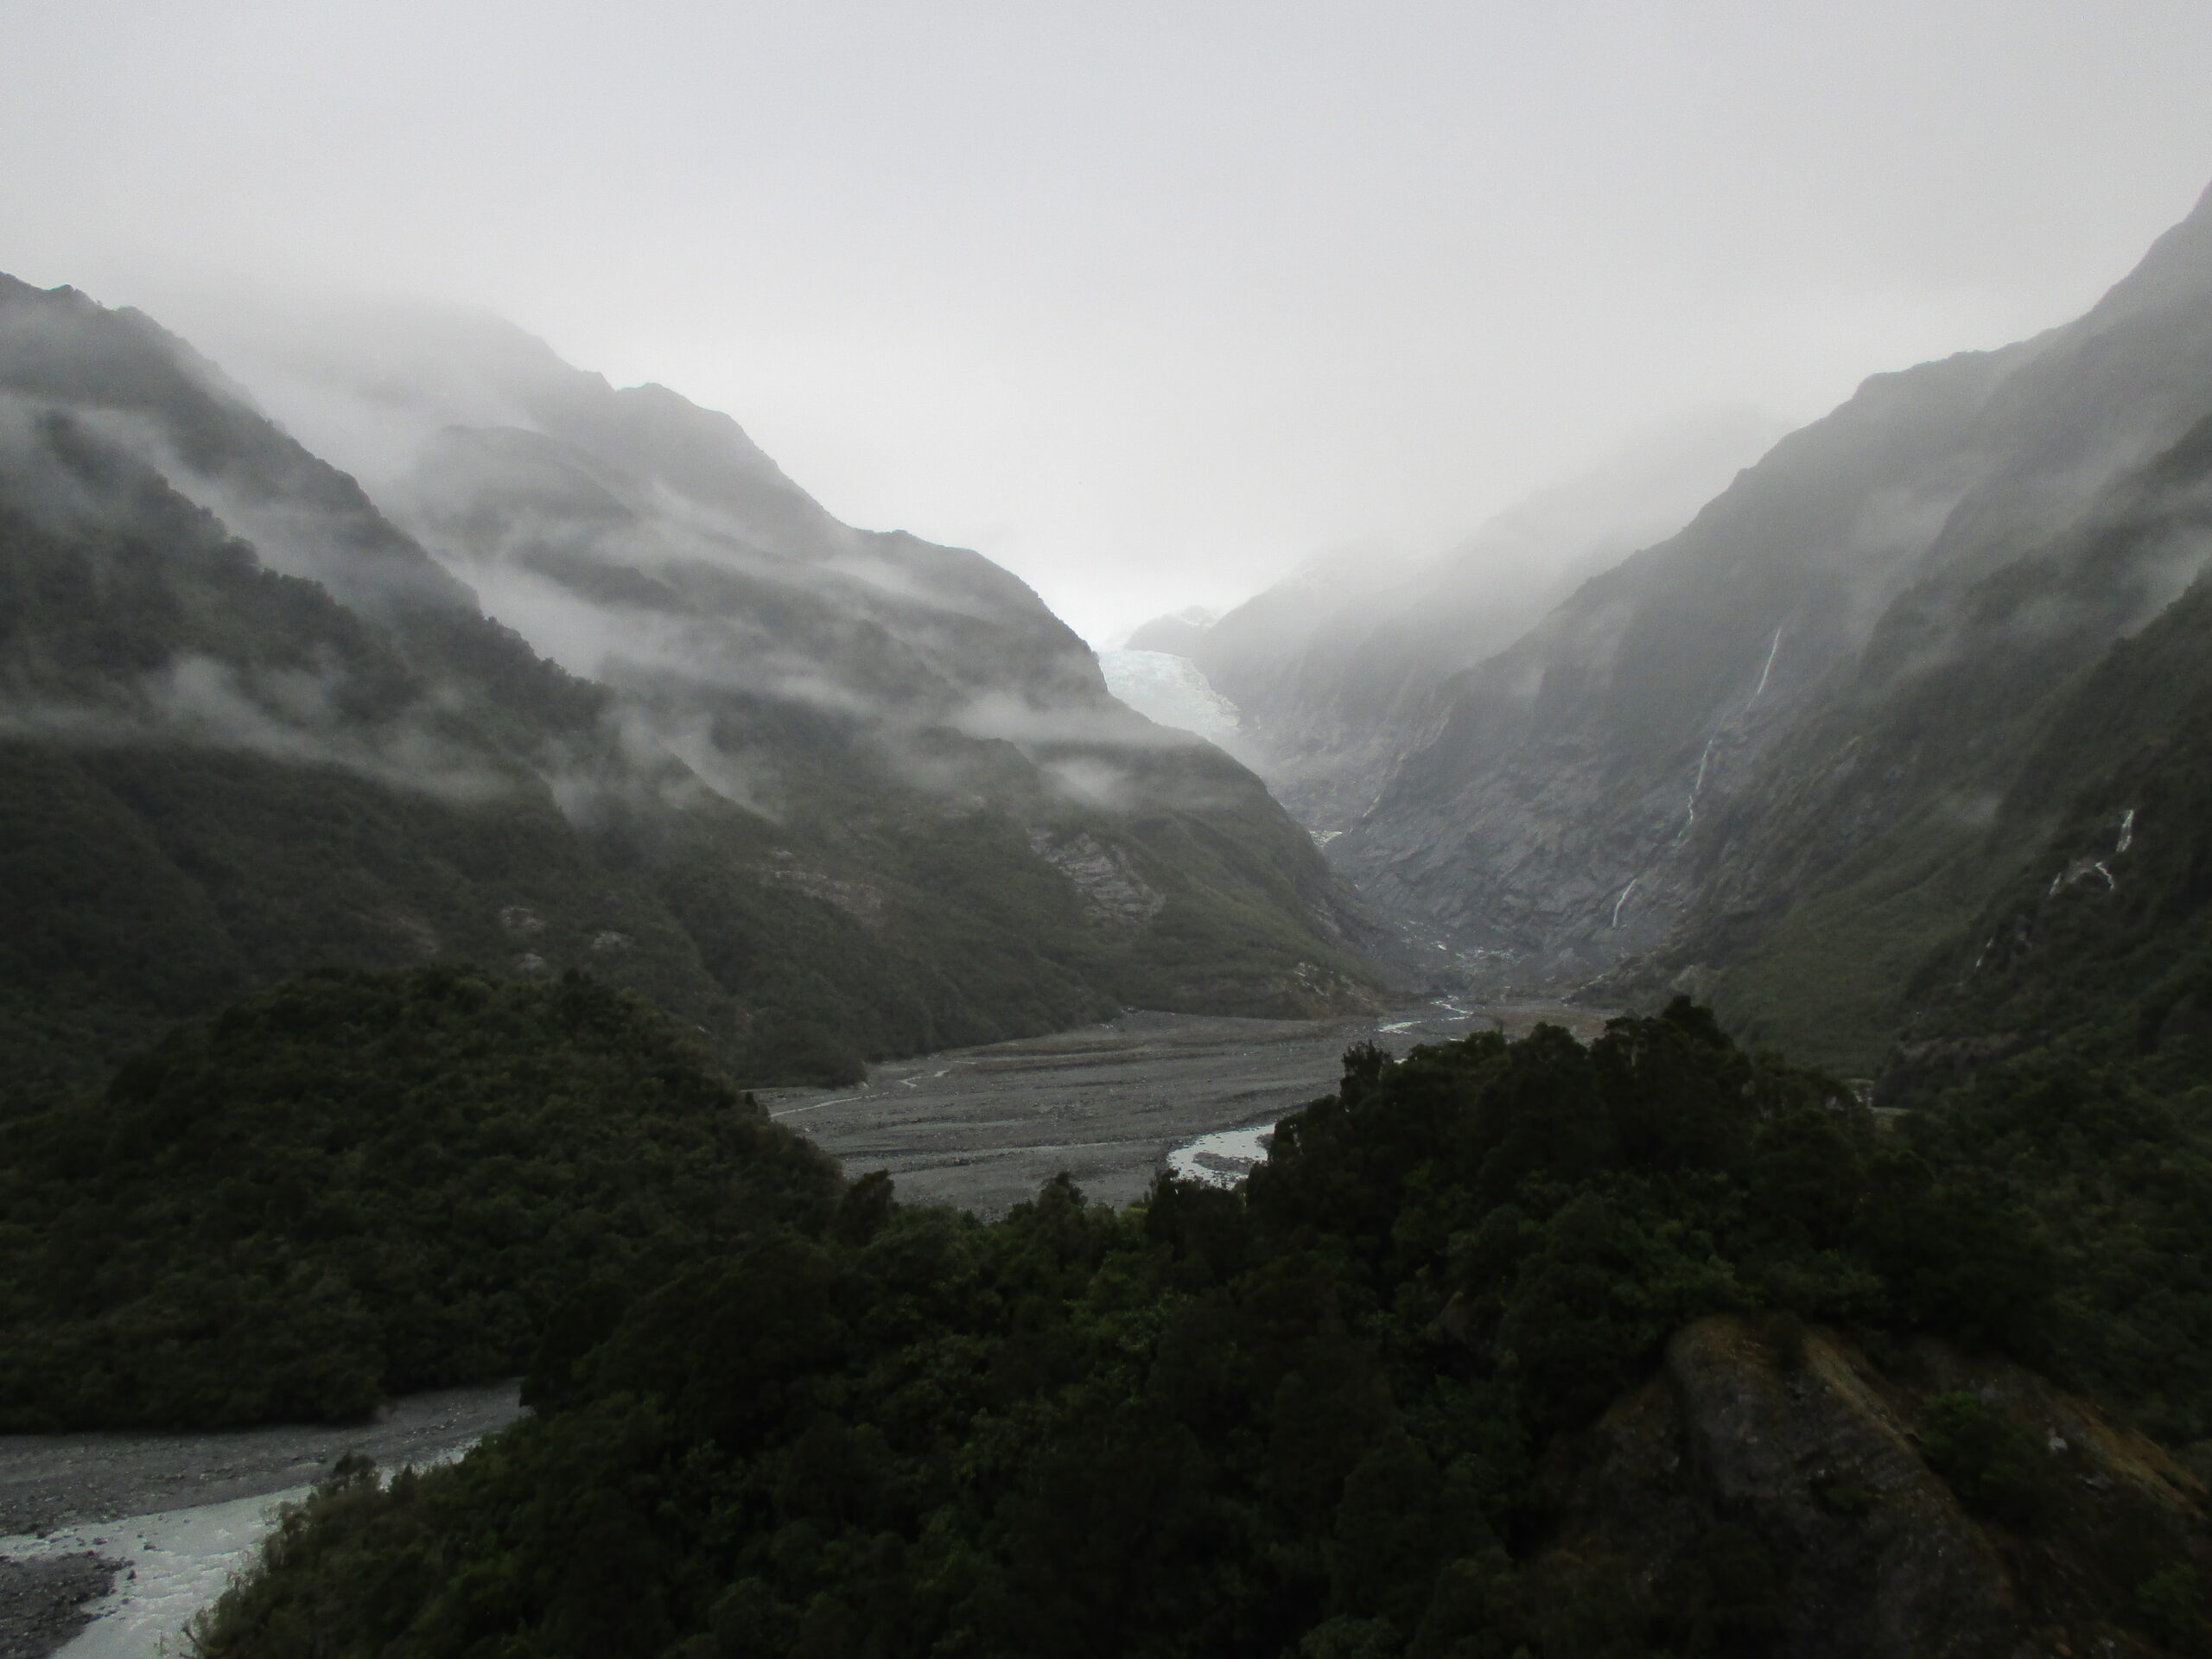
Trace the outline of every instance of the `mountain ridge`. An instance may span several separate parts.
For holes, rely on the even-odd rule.
[[[1350,942],[1358,913],[1303,836],[1235,761],[1114,703],[1089,652],[1019,582],[975,554],[836,526],[727,420],[663,392],[632,400],[563,365],[556,376],[620,454],[439,423],[444,494],[392,494],[399,516],[235,395],[236,384],[149,319],[11,282],[0,287],[1,515],[0,582],[18,596],[0,628],[0,810],[18,825],[0,884],[22,925],[0,989],[0,1033],[22,1078],[86,1082],[167,1022],[319,963],[380,967],[461,954],[529,976],[587,968],[678,1012],[748,1079],[851,1077],[864,1058],[1078,1024],[1132,1002],[1221,1012],[1319,1012],[1367,1004],[1373,982]],[[146,953],[170,949],[224,971],[148,976]],[[1146,893],[1138,916],[1090,891],[1101,881]]]
[[[1592,999],[1646,1002],[1677,988],[1709,993],[1738,1027],[1852,1070],[1870,1069],[1904,1019],[1897,997],[1942,927],[1870,931],[1868,893],[1851,899],[1853,861],[1908,819],[1936,825],[1912,853],[1879,858],[1896,910],[1929,858],[1953,871],[1946,917],[1963,924],[2003,872],[1965,848],[2053,691],[2177,594],[2201,568],[2183,482],[2162,479],[2212,404],[2212,194],[2082,318],[2020,343],[1871,378],[1835,412],[1785,438],[1671,538],[1591,579],[1516,643],[1449,683],[1373,809],[1326,849],[1370,899],[1413,925],[1439,930],[1478,987],[1588,988]],[[1751,960],[1802,906],[1808,919],[1859,932],[1827,951],[1808,918],[1801,945]],[[2145,521],[2133,555],[2088,547],[2132,512]],[[1868,949],[1888,957],[1840,1002],[1829,985]]]

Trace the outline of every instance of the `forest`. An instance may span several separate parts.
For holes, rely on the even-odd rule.
[[[2203,1090],[2176,1095],[2065,1043],[2004,1063],[1910,1111],[1876,1114],[1834,1080],[1740,1048],[1686,1000],[1580,1045],[1556,1028],[1346,1058],[1339,1085],[1285,1122],[1246,1187],[1230,1192],[1160,1179],[1144,1203],[1116,1211],[1057,1181],[998,1222],[899,1202],[881,1175],[849,1182],[721,1084],[662,1015],[577,977],[548,986],[425,969],[309,976],[179,1036],[124,1069],[105,1096],[9,1122],[4,1276],[11,1321],[33,1333],[7,1381],[11,1423],[240,1421],[274,1411],[353,1411],[391,1389],[526,1367],[528,1416],[453,1467],[385,1478],[355,1461],[284,1519],[265,1560],[195,1627],[202,1655],[1283,1655],[1685,1654],[1764,1651],[1813,1568],[1784,1537],[1708,1516],[1658,1574],[1573,1546],[1564,1474],[1691,1328],[1740,1332],[1745,1365],[1790,1389],[1846,1351],[1907,1404],[1918,1457],[2039,1602],[2044,1623],[2183,1653],[2202,1645],[2200,1513],[2073,1477],[1996,1391],[1952,1383],[2020,1364],[2101,1401],[2173,1447],[2178,1491],[2212,1425],[2211,1300],[2195,1249],[2212,1196]],[[1822,1525],[1878,1532],[1904,1491],[1833,1471],[1815,1483]]]
[[[0,1119],[0,1432],[144,1426],[200,1427],[358,1415],[398,1392],[516,1375],[531,1357],[550,1311],[591,1277],[665,1273],[772,1223],[817,1228],[842,1184],[835,1165],[720,1079],[697,1039],[631,995],[575,976],[543,984],[468,969],[430,968],[390,974],[333,969],[302,976],[175,1034],[125,1065],[104,1093]]]

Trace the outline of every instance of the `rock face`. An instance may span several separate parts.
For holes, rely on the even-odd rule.
[[[1084,833],[1060,841],[1039,831],[1032,837],[1032,849],[1070,880],[1100,924],[1116,929],[1140,929],[1157,915],[1166,901],[1116,849]]]
[[[1477,984],[1562,990],[1633,963],[1599,993],[1618,1001],[1685,988],[1711,996],[1740,1030],[1849,1071],[1871,1065],[1896,1027],[1898,995],[1928,951],[1975,914],[2063,805],[1995,856],[1981,837],[2013,787],[2059,701],[2107,652],[2171,604],[2205,566],[2203,422],[2212,412],[2212,205],[2202,205],[2082,321],[2021,344],[1875,378],[1833,415],[1784,439],[1671,537],[1591,578],[1529,629],[1444,684],[1373,802],[1327,849],[1370,899],[1446,940]]]
[[[1616,1615],[1673,1642],[1809,1659],[2009,1659],[2022,1654],[2158,1653],[2142,1618],[2140,1588],[2163,1566],[2193,1564],[2203,1490],[2154,1446],[2021,1368],[1922,1343],[1880,1366],[1828,1332],[1792,1332],[1777,1343],[1741,1319],[1716,1316],[1686,1327],[1670,1339],[1660,1372],[1580,1438],[1554,1447],[1548,1478],[1560,1529],[1534,1575],[1556,1592],[1581,1576],[1625,1567],[1637,1591]],[[2008,1506],[1941,1437],[1939,1425],[1973,1413],[2031,1460],[2017,1471]]]
[[[143,316],[0,278],[0,1058],[27,1084],[85,1084],[169,1024],[305,968],[467,958],[535,976],[580,968],[635,988],[703,1030],[748,1080],[849,1077],[864,1058],[1058,1028],[1132,1005],[1291,1016],[1366,1005],[1372,981],[1348,941],[1361,925],[1347,891],[1252,773],[1205,742],[1149,722],[1109,696],[1091,652],[1020,581],[973,552],[843,526],[796,486],[728,419],[657,386],[617,391],[495,321],[415,313],[302,328],[241,359],[288,433],[225,373]],[[1087,840],[1145,900],[1100,926],[1097,899],[1033,847]]]

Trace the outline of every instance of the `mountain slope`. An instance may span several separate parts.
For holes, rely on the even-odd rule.
[[[1324,561],[1280,582],[1217,620],[1162,617],[1132,636],[1131,645],[1190,656],[1225,697],[1246,711],[1241,741],[1270,785],[1311,831],[1324,836],[1344,830],[1372,804],[1400,756],[1431,734],[1434,694],[1446,680],[1510,643],[1585,576],[1669,534],[1780,434],[1779,425],[1749,411],[1713,416],[1628,450],[1589,475],[1537,493],[1439,556],[1423,559],[1358,554]]]
[[[255,410],[234,385],[143,317],[11,283],[0,284],[0,576],[16,602],[0,613],[0,809],[16,825],[0,876],[21,925],[0,951],[0,1019],[19,1083],[86,1081],[165,1023],[302,967],[468,957],[533,975],[579,965],[642,991],[701,1027],[748,1077],[850,1077],[861,1058],[1077,1024],[1126,1004],[1288,1014],[1360,1003],[1364,974],[1342,945],[1338,892],[1308,842],[1244,770],[1202,743],[1156,728],[1109,698],[1091,658],[1019,582],[973,554],[844,530],[787,483],[729,423],[658,390],[632,396],[553,363],[555,385],[582,386],[556,423],[597,448],[523,429],[435,429],[403,495],[429,544]],[[477,607],[478,590],[511,605],[554,660]]]
[[[2158,1091],[2181,1093],[2201,1083],[2212,1065],[2212,588],[2201,580],[2150,624],[2115,645],[2065,688],[1975,852],[2002,867],[2007,876],[1942,947],[1928,954],[1907,989],[1907,1041],[1893,1057],[1883,1084],[1892,1095],[1916,1096],[1967,1076],[1981,1063],[2012,1053],[2051,1054],[2129,1077]]]
[[[1725,1014],[1815,1059],[1869,1065],[1897,1017],[1895,996],[1917,961],[2004,876],[2002,864],[1958,860],[2025,754],[2049,696],[2182,589],[2200,566],[2184,438],[2212,409],[2212,207],[2202,205],[2084,319],[2033,340],[1874,378],[1835,413],[1785,440],[1673,538],[1587,583],[1523,639],[1453,683],[1435,740],[1408,755],[1375,810],[1329,850],[1372,897],[1450,933],[1478,980],[1566,986],[1639,958],[1601,994],[1649,997],[1670,982],[1710,987]],[[1773,944],[1777,923],[1794,912],[1808,918],[1803,949]],[[1940,865],[1965,884],[1954,893],[1936,878]],[[1934,898],[1942,914],[1913,923]]]
[[[844,1184],[832,1160],[722,1083],[696,1039],[635,999],[574,976],[549,984],[443,965],[383,975],[331,970],[287,982],[132,1058],[105,1092],[41,1113],[0,1116],[0,1301],[10,1339],[0,1361],[0,1421],[10,1432],[156,1425],[199,1427],[356,1417],[397,1393],[514,1376],[531,1361],[552,1312],[588,1283],[613,1288],[769,1224],[820,1230],[834,1217]]]

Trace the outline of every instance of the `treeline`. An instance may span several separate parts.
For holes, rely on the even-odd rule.
[[[1090,1205],[1063,1180],[998,1223],[897,1205],[879,1177],[700,1255],[644,1295],[588,1286],[556,1313],[525,1388],[536,1412],[453,1468],[383,1484],[352,1466],[283,1523],[263,1570],[232,1590],[195,1634],[208,1659],[274,1655],[1028,1656],[1469,1659],[1554,1650],[1560,1587],[1529,1569],[1544,1527],[1541,1454],[1645,1375],[1670,1332],[1715,1311],[1746,1313],[1785,1351],[1809,1321],[1847,1328],[1872,1352],[1928,1332],[2102,1379],[2182,1421],[2205,1407],[2202,1388],[2112,1335],[2122,1317],[2148,1337],[2155,1312],[2109,1313],[2078,1235],[2094,1217],[2053,1184],[2020,1179],[2023,1157],[2063,1158],[2084,1129],[2026,1107],[1999,1128],[1885,1131],[1829,1080],[1735,1048],[1702,1011],[1680,1001],[1659,1017],[1618,1020],[1586,1048],[1555,1028],[1418,1049],[1402,1061],[1355,1049],[1338,1091],[1289,1119],[1241,1192],[1161,1181],[1128,1211]],[[1757,1535],[1733,1529],[1725,1563],[1660,1586],[1603,1652],[1757,1652],[1775,1633],[1780,1567]],[[1966,1395],[1938,1403],[1930,1444],[1970,1506],[2001,1508],[2017,1450]],[[2187,1541],[2162,1535],[2113,1592],[2115,1618],[2186,1636],[2198,1629]],[[2183,1127],[2150,1205],[2172,1223],[2204,1192]]]
[[[765,1225],[818,1229],[842,1185],[836,1166],[722,1081],[700,1044],[638,999],[574,976],[547,984],[454,968],[386,974],[336,970],[307,976],[177,1033],[122,1069],[102,1095],[0,1117],[0,1431],[230,1424],[354,1415],[400,1391],[514,1376],[528,1363],[551,1309],[594,1276],[663,1277]]]

